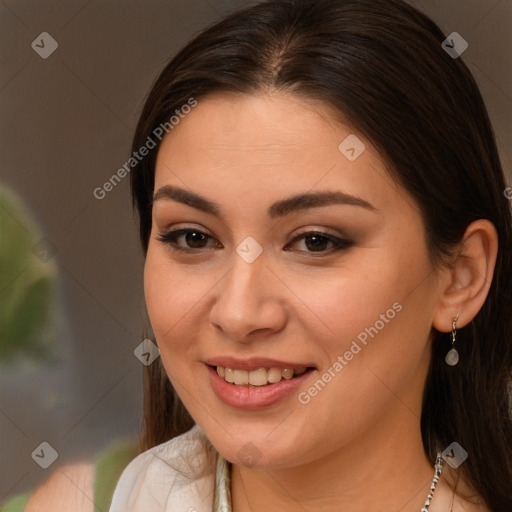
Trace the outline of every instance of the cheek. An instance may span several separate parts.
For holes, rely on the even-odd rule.
[[[347,385],[356,379],[361,386],[362,370],[367,374],[365,378],[369,381],[376,380],[368,368],[389,379],[389,383],[397,383],[401,379],[408,379],[410,371],[422,358],[430,327],[433,295],[429,276],[432,272],[426,252],[419,242],[417,246],[410,244],[407,251],[388,250],[369,251],[363,256],[350,261],[350,266],[332,273],[326,286],[320,279],[318,289],[310,285],[304,288],[304,297],[308,297],[308,304],[320,320],[317,325],[324,328],[315,335],[325,353],[323,360],[325,372],[340,355],[346,362],[342,362],[344,378],[338,380],[338,385]],[[311,331],[309,335],[314,339],[315,333]]]
[[[173,350],[179,350],[180,345],[185,346],[187,340],[176,335],[177,331],[182,331],[188,322],[188,317],[200,299],[201,290],[196,287],[197,282],[192,282],[180,273],[178,269],[171,265],[166,257],[150,249],[147,256],[144,271],[144,290],[147,309],[151,324],[161,351],[165,352],[173,344]]]
[[[200,293],[195,293],[193,284],[176,270],[165,256],[161,256],[158,251],[148,250],[144,271],[144,290],[147,309],[152,328],[159,348],[162,362],[166,372],[173,386],[181,396],[196,395],[197,391],[192,369],[193,362],[197,360],[196,352],[196,344],[192,342],[195,335],[192,320],[194,307],[200,299]]]
[[[372,327],[377,321],[377,328],[381,330],[396,318],[396,311],[401,305],[413,279],[409,279],[401,273],[399,262],[385,262],[380,258],[377,265],[372,265],[368,258],[360,258],[359,261],[352,262],[349,268],[337,269],[328,276],[324,276],[314,285],[305,282],[298,294],[305,298],[305,302],[316,315],[323,332],[329,333],[331,350],[341,350],[360,334],[364,337],[365,329]]]
[[[211,290],[219,279],[218,273],[206,268],[202,269],[194,265],[182,265],[173,263],[167,251],[150,244],[144,269],[144,290],[147,309],[152,328],[161,353],[163,362],[168,372],[172,369],[174,373],[179,372],[178,366],[191,365],[199,359],[200,340],[205,337],[201,334],[210,326],[205,319],[209,317],[207,313],[211,306]]]
[[[191,282],[179,267],[173,264],[165,250],[157,246],[150,244],[147,255],[144,270],[144,290],[147,308],[155,332],[166,333],[172,330],[175,326],[193,307],[195,295],[200,293],[196,286],[198,282]]]
[[[151,251],[148,252],[144,270],[144,291],[146,304],[152,327],[158,339],[158,334],[170,329],[175,321],[176,314],[176,309],[168,307],[169,304],[175,304],[175,295],[179,291],[165,271],[165,265],[159,263],[157,258],[154,257]]]

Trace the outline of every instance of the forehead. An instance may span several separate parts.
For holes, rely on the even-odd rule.
[[[336,137],[333,132],[345,129],[349,133],[350,129],[335,120],[336,114],[333,109],[323,102],[303,99],[291,94],[279,93],[262,93],[255,95],[228,93],[218,93],[201,98],[195,108],[188,114],[183,116],[179,124],[173,128],[162,144],[160,151],[165,151],[166,146],[175,146],[183,144],[200,144],[201,148],[220,152],[224,150],[250,152],[253,158],[255,153],[264,154],[270,159],[278,155],[289,157],[296,153],[301,147],[314,145],[318,143],[317,139],[329,133]]]
[[[340,116],[328,105],[322,102],[304,99],[291,94],[278,93],[251,95],[225,93],[199,98],[197,106],[180,120],[163,140],[158,152],[155,179],[155,191],[166,185],[175,185],[206,193],[218,192],[221,197],[256,198],[264,199],[273,196],[288,196],[317,188],[341,191],[363,197],[370,202],[388,200],[397,193],[397,188],[386,169],[385,163],[370,143],[360,134],[356,134],[350,126],[340,121]]]

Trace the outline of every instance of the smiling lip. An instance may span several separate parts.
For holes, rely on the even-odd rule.
[[[286,362],[265,358],[253,358],[245,360],[242,360],[230,357],[220,357],[207,360],[205,363],[210,366],[220,366],[225,368],[229,368],[252,371],[261,368],[266,368],[275,367],[285,369],[285,368],[296,369],[303,367],[310,368],[315,367],[315,365],[310,363],[296,363]]]
[[[242,361],[231,358],[220,358],[208,362],[206,366],[213,390],[218,397],[226,404],[233,407],[244,409],[258,409],[272,405],[286,398],[298,390],[302,383],[316,370],[310,365],[287,363],[266,359],[255,359]],[[264,367],[293,368],[308,367],[306,372],[289,380],[282,380],[276,383],[256,387],[235,385],[227,382],[217,374],[216,366],[220,366],[245,370],[255,370]]]

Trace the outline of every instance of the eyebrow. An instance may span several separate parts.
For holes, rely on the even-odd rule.
[[[289,198],[277,201],[270,206],[267,211],[269,218],[283,217],[295,212],[312,208],[337,204],[355,206],[363,208],[375,212],[379,210],[365,200],[361,198],[338,191],[318,191],[318,192],[298,194]],[[218,204],[197,194],[176,186],[165,185],[156,192],[153,197],[153,202],[163,199],[172,200],[187,205],[204,212],[222,218],[222,209]]]

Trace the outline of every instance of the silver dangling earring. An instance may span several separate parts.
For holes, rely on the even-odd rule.
[[[452,340],[452,347],[446,355],[445,359],[446,365],[454,366],[458,364],[459,360],[459,355],[457,351],[454,347],[456,336],[456,322],[460,316],[456,316],[452,321],[452,330],[451,334]]]

